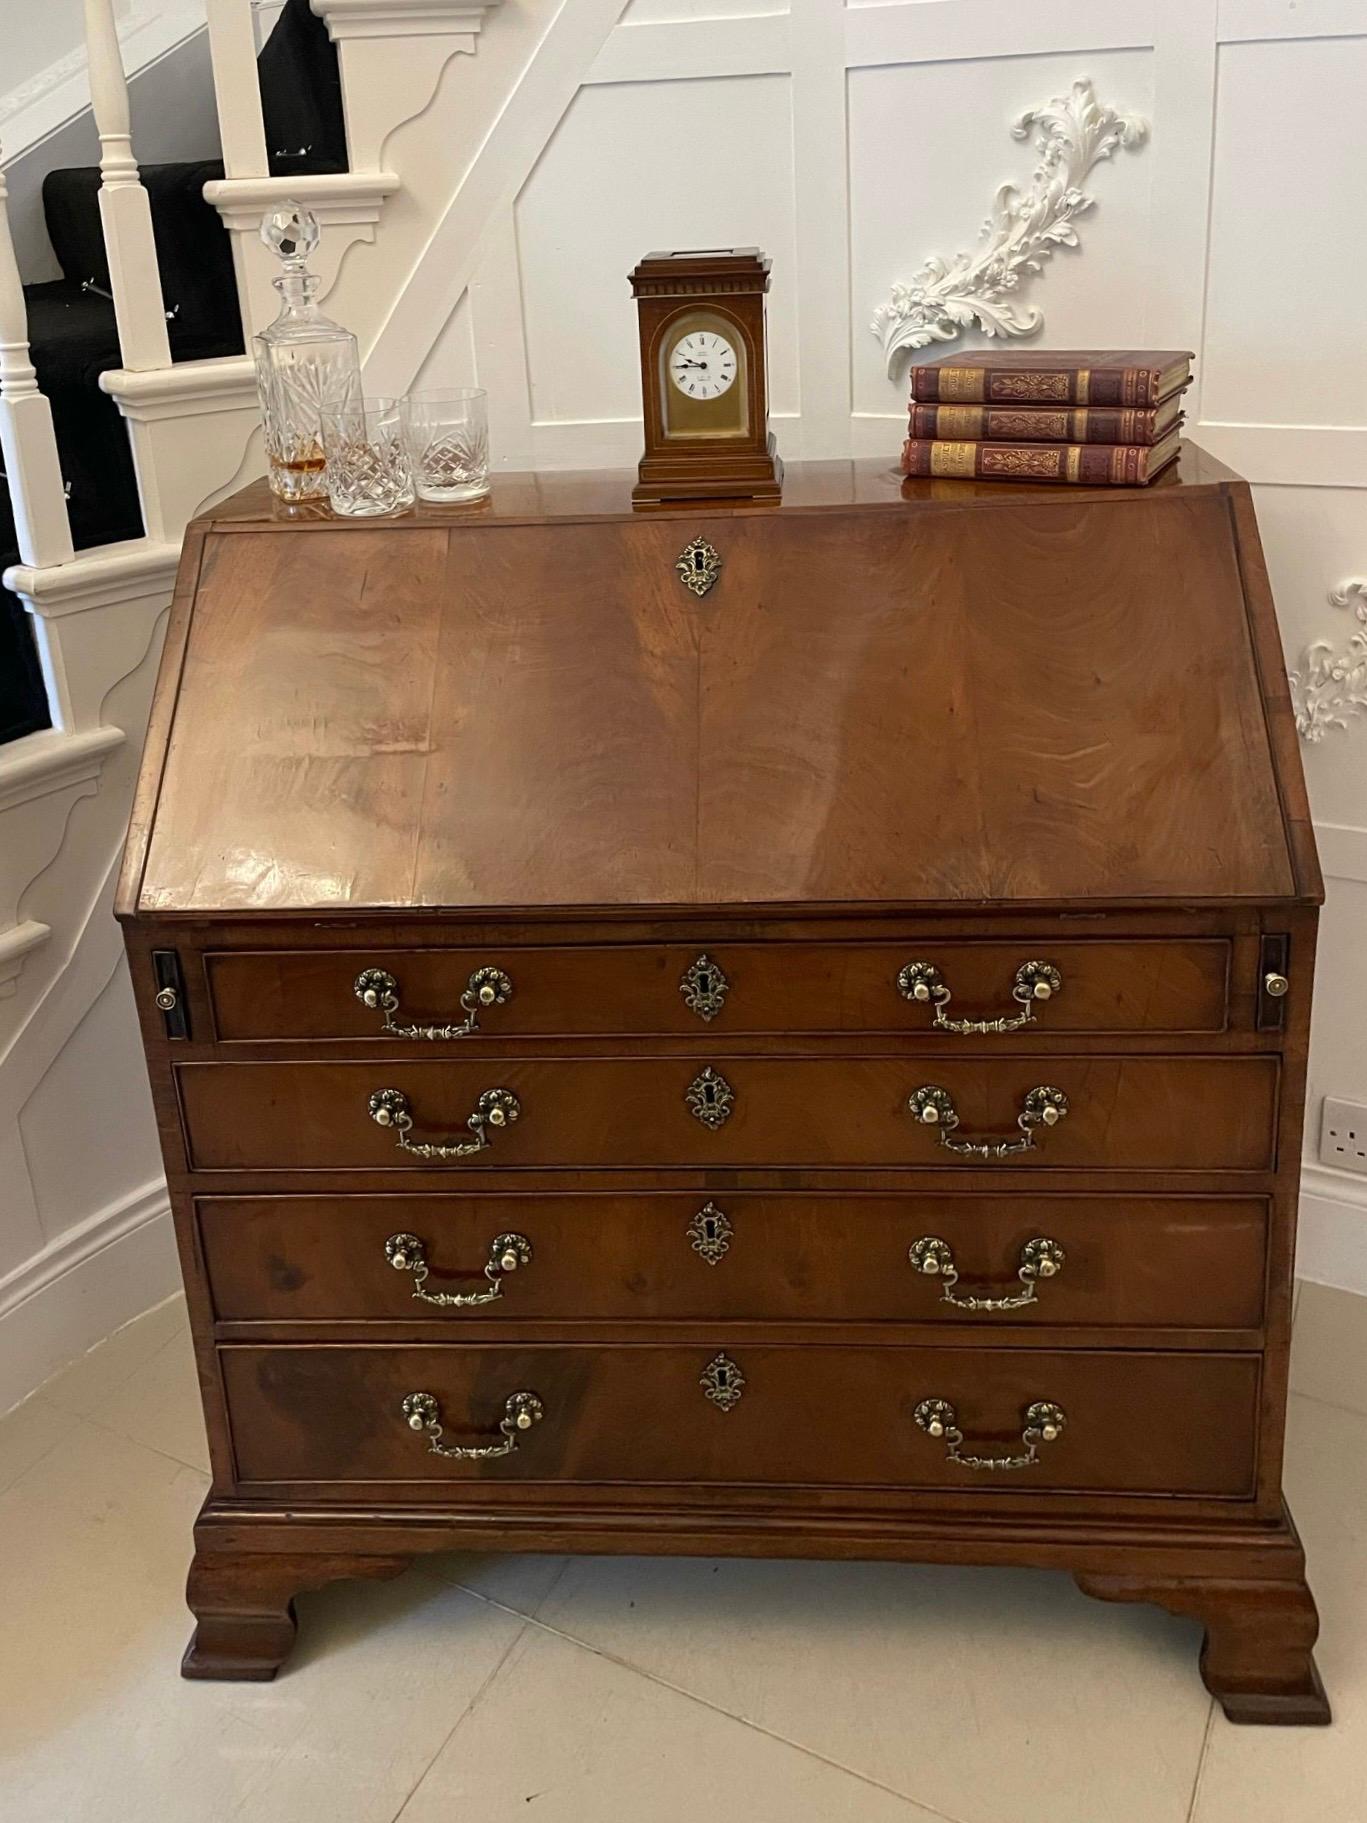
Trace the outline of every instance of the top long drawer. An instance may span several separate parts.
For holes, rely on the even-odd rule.
[[[930,941],[916,938],[902,944],[853,942],[725,943],[706,949],[680,944],[212,952],[203,958],[217,1037],[223,1041],[376,1039],[390,1045],[489,1036],[528,1037],[778,1033],[1016,1032],[1030,1034],[1216,1033],[1227,1026],[1229,939]]]

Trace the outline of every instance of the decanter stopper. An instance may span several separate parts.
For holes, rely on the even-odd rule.
[[[263,215],[260,227],[260,238],[287,266],[300,270],[317,247],[320,236],[316,217],[304,206],[292,201],[287,201]]]
[[[313,213],[297,201],[284,201],[263,216],[260,239],[281,260],[281,272],[272,282],[282,301],[279,316],[253,339],[264,427],[270,487],[280,499],[295,502],[326,497],[322,421],[324,412],[360,377],[359,351],[353,334],[324,315],[315,301],[321,282],[306,263],[319,244],[319,225]]]

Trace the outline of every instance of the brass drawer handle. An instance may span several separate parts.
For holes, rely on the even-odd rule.
[[[1058,1275],[1065,1263],[1066,1255],[1058,1243],[1046,1237],[1036,1237],[1026,1242],[1021,1250],[1017,1275],[1024,1289],[1014,1294],[997,1296],[955,1295],[954,1289],[959,1277],[951,1246],[938,1236],[922,1236],[907,1251],[912,1269],[925,1276],[939,1277],[941,1282],[941,1301],[963,1310],[978,1312],[1012,1311],[1036,1303],[1037,1280]]]
[[[504,1416],[499,1425],[503,1441],[483,1445],[461,1446],[442,1443],[443,1431],[439,1401],[427,1392],[411,1392],[402,1401],[402,1414],[410,1429],[426,1436],[430,1452],[449,1459],[468,1460],[486,1460],[510,1455],[519,1447],[520,1435],[541,1421],[545,1414],[543,1403],[534,1392],[518,1391],[507,1398]]]
[[[914,1422],[932,1438],[946,1440],[946,1459],[972,1470],[997,1471],[1014,1471],[1027,1468],[1037,1463],[1040,1445],[1055,1441],[1066,1426],[1066,1416],[1061,1407],[1050,1401],[1034,1401],[1022,1413],[1022,1440],[1025,1452],[1019,1455],[987,1456],[963,1453],[964,1436],[957,1426],[957,1415],[953,1404],[941,1399],[928,1398],[920,1401],[913,1412]]]
[[[531,1242],[520,1233],[501,1233],[492,1240],[484,1272],[489,1282],[489,1289],[467,1293],[430,1292],[425,1288],[430,1271],[424,1242],[415,1234],[405,1232],[391,1235],[385,1243],[385,1254],[392,1268],[413,1273],[413,1297],[440,1307],[467,1307],[485,1305],[501,1299],[503,1277],[530,1263],[532,1256]]]
[[[394,1021],[400,1005],[398,981],[391,973],[375,968],[365,969],[354,982],[354,994],[365,1006],[383,1012],[382,1032],[396,1037],[440,1042],[472,1034],[479,1030],[480,1011],[506,1004],[513,994],[513,985],[509,976],[497,967],[487,966],[473,971],[459,1003],[466,1016],[463,1021],[443,1024],[422,1024],[400,1025]]]
[[[898,991],[909,1001],[934,1005],[933,1027],[955,1033],[973,1035],[1011,1033],[1035,1021],[1035,1003],[1047,1000],[1062,990],[1062,978],[1059,971],[1047,961],[1033,960],[1022,963],[1016,971],[1011,996],[1022,1008],[1017,1014],[982,1020],[948,1018],[946,1010],[952,997],[939,968],[932,963],[916,960],[905,964],[897,976]]]
[[[402,1090],[387,1088],[372,1092],[368,1105],[370,1116],[378,1125],[396,1130],[398,1149],[424,1159],[454,1159],[480,1152],[492,1143],[487,1128],[501,1128],[516,1122],[522,1109],[517,1097],[505,1088],[492,1088],[484,1091],[466,1123],[472,1136],[469,1140],[435,1143],[412,1142],[409,1137],[413,1122],[409,1099]]]
[[[1017,1121],[1020,1137],[998,1140],[957,1139],[953,1135],[959,1124],[959,1117],[952,1099],[945,1089],[929,1083],[918,1088],[908,1100],[908,1108],[917,1123],[936,1128],[941,1146],[961,1155],[997,1159],[1035,1149],[1035,1134],[1040,1125],[1052,1127],[1066,1116],[1069,1106],[1068,1099],[1063,1091],[1053,1086],[1039,1085],[1029,1091],[1025,1097]]]

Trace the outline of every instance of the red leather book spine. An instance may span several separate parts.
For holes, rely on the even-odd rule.
[[[1009,479],[1035,482],[1091,485],[1140,486],[1153,477],[1149,471],[1150,448],[1135,445],[1015,444],[909,438],[904,444],[900,468],[905,475],[923,478]]]
[[[911,398],[914,402],[1147,408],[1157,404],[1160,375],[1156,369],[1137,367],[1077,367],[1057,370],[950,366],[939,364],[911,368]]]
[[[911,438],[1007,442],[1039,442],[1146,445],[1154,443],[1157,412],[1151,409],[1017,407],[915,404],[911,407],[909,427]]]

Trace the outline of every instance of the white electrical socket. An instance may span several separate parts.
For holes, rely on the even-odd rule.
[[[1367,1105],[1326,1097],[1323,1102],[1320,1142],[1320,1158],[1322,1163],[1345,1170],[1367,1175]]]

